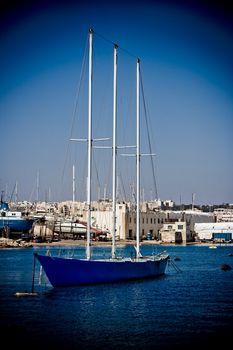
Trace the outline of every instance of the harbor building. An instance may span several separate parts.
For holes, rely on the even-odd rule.
[[[198,210],[176,211],[165,211],[151,208],[150,204],[146,202],[141,204],[140,217],[140,240],[149,239],[165,242],[180,242],[184,243],[194,241],[196,234],[194,227],[196,223],[214,223],[214,218],[213,213],[205,213]],[[127,203],[123,202],[121,203],[117,203],[116,210],[116,238],[122,240],[130,240],[136,238],[136,206],[129,202]],[[92,218],[92,226],[97,229],[101,229],[108,232],[108,237],[111,238],[112,226],[112,214],[111,201],[106,204],[102,203],[102,204],[93,205]],[[86,212],[84,211],[82,215],[85,219]]]
[[[179,222],[185,222],[185,235],[183,230],[182,239],[183,243],[195,241],[196,237],[195,224],[198,223],[214,223],[215,219],[213,213],[209,213],[203,212],[197,209],[189,209],[191,210],[177,211],[165,211],[166,215],[166,223],[172,225],[173,223],[177,223],[175,227],[179,230],[176,232],[180,232],[180,229],[177,228],[177,225],[179,225]]]
[[[165,243],[183,243],[187,241],[186,232],[186,222],[178,221],[177,221],[173,223],[165,223],[160,231],[160,240]]]
[[[233,209],[231,208],[218,208],[214,210],[214,215],[216,219],[216,222],[233,222]]]
[[[232,241],[233,239],[233,222],[218,222],[216,223],[196,223],[195,226],[195,231],[199,240],[204,241],[208,241],[212,240],[218,242],[223,242]]]

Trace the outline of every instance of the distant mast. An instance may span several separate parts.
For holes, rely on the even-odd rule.
[[[194,205],[195,197],[195,193],[192,193],[192,210],[194,210]]]
[[[40,201],[39,200],[39,171],[37,172],[36,187],[36,202]]]
[[[72,184],[73,182],[72,192],[73,196],[72,194],[72,200],[74,204],[75,200],[76,194],[75,177],[75,165],[73,165],[73,170],[72,175],[73,173],[73,177],[72,180],[73,178]]]
[[[75,165],[73,165],[73,166],[72,170],[73,168],[72,175],[73,175],[72,180],[72,185],[73,183],[72,190],[72,214],[74,217],[75,211],[75,202],[76,192],[75,177]]]
[[[18,201],[18,181],[16,181],[15,186],[15,203],[19,202]]]

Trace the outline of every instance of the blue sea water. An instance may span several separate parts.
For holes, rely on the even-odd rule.
[[[170,263],[164,276],[150,280],[67,288],[54,288],[49,284],[44,275],[40,275],[40,267],[37,261],[34,289],[38,292],[38,296],[16,297],[15,292],[31,291],[33,270],[33,252],[46,252],[47,248],[0,249],[0,324],[1,342],[6,341],[9,347],[15,344],[23,349],[126,349],[201,349],[217,343],[223,346],[230,341],[233,324],[233,269],[229,271],[223,271],[220,266],[225,263],[233,267],[233,245],[220,245],[215,249],[210,249],[206,246],[159,246],[143,245],[141,249],[143,254],[167,250],[177,269]],[[53,248],[49,249],[52,254],[73,254],[78,257],[84,257],[85,247],[69,248]],[[110,247],[95,248],[93,254],[99,256],[110,254]],[[131,246],[122,246],[120,253],[130,254]],[[174,261],[177,256],[180,261]]]

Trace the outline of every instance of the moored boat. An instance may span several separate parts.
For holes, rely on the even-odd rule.
[[[44,270],[49,280],[53,287],[75,286],[92,284],[107,283],[120,282],[139,279],[144,279],[156,277],[164,274],[169,257],[167,253],[158,254],[149,258],[143,257],[138,259],[128,258],[104,260],[92,260],[68,258],[45,256],[35,253],[35,256],[43,267]]]
[[[93,284],[119,282],[140,279],[154,278],[164,274],[167,266],[169,255],[165,253],[144,257],[141,255],[139,245],[140,237],[140,193],[139,189],[140,183],[140,158],[142,155],[140,152],[139,109],[140,71],[140,60],[137,59],[136,71],[137,75],[137,86],[136,90],[137,100],[137,123],[137,136],[136,155],[130,154],[136,156],[137,176],[137,192],[136,239],[137,243],[135,248],[136,252],[135,257],[118,258],[116,252],[115,244],[116,236],[116,157],[117,150],[116,139],[116,95],[117,50],[118,46],[114,44],[114,85],[113,90],[114,94],[113,99],[113,144],[111,148],[113,157],[113,169],[112,180],[113,184],[112,199],[113,224],[112,233],[112,257],[109,259],[100,259],[96,260],[92,259],[90,247],[91,239],[91,186],[92,142],[104,139],[93,139],[92,134],[92,94],[90,93],[92,90],[92,41],[93,31],[89,30],[89,85],[88,89],[89,93],[88,106],[88,139],[71,139],[74,141],[87,141],[88,145],[88,158],[87,201],[87,234],[86,259],[82,259],[55,257],[48,255],[35,254],[35,256],[43,268],[50,282],[54,287],[77,286],[87,284]],[[136,147],[134,146],[122,146],[125,147]]]
[[[0,229],[1,231],[14,232],[29,232],[32,228],[34,221],[34,219],[30,217],[29,216],[28,214],[20,211],[11,211],[7,202],[3,201],[1,197],[0,208]]]

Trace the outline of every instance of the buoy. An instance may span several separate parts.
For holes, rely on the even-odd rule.
[[[225,271],[230,270],[233,268],[231,266],[227,264],[223,264],[221,267],[221,269]]]
[[[16,292],[15,295],[18,296],[37,296],[38,294],[39,293],[31,292]]]

